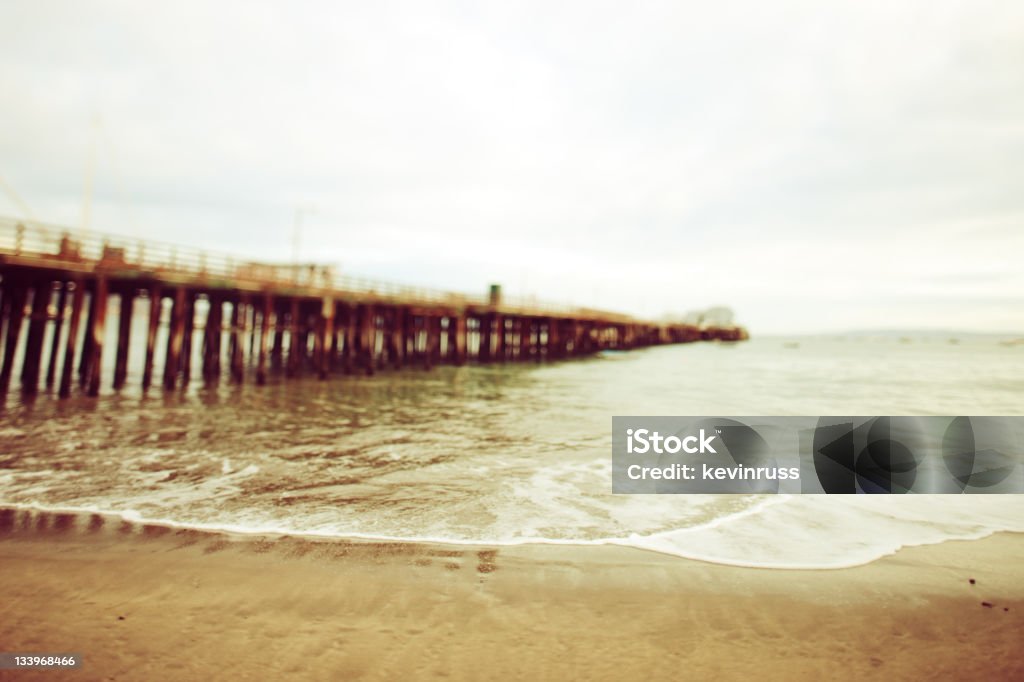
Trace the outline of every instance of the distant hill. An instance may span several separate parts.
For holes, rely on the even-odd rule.
[[[983,332],[948,329],[876,329],[874,330],[856,330],[819,335],[854,337],[881,337],[923,339],[947,339],[951,338],[964,339],[976,338],[981,339],[1010,339],[1024,337],[1024,331],[1016,332]]]

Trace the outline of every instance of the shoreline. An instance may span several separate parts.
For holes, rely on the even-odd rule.
[[[1024,536],[1024,530],[987,529],[977,534],[902,545],[866,561],[828,565],[803,565],[799,564],[769,565],[690,554],[683,554],[658,548],[652,541],[660,535],[641,536],[642,542],[626,538],[572,539],[525,538],[512,541],[489,541],[418,537],[403,537],[354,533],[350,534],[310,531],[291,531],[283,529],[242,528],[226,524],[193,523],[143,517],[133,512],[99,511],[77,507],[48,506],[0,501],[0,539],[5,532],[30,530],[45,531],[52,527],[60,533],[89,527],[90,532],[116,525],[124,529],[120,533],[129,535],[149,529],[161,529],[228,537],[241,541],[264,540],[286,538],[315,542],[364,543],[391,543],[468,549],[486,547],[505,549],[521,547],[609,547],[654,554],[674,560],[689,561],[724,567],[776,571],[835,571],[866,566],[913,548],[940,545],[951,542],[972,542],[1003,534]],[[743,510],[738,515],[746,515],[751,510]]]
[[[1024,676],[1024,534],[1001,532],[983,539],[910,547],[866,565],[847,569],[789,570],[725,566],[615,545],[458,545],[236,534],[102,520],[100,515],[39,515],[24,517],[0,514],[0,556],[6,595],[0,606],[0,638],[6,651],[81,652],[85,663],[76,671],[0,671],[0,679],[200,679],[229,673],[233,679],[266,679],[293,672],[309,679],[378,679],[440,677],[451,679],[679,678],[852,679],[883,675],[888,679],[1005,679]]]

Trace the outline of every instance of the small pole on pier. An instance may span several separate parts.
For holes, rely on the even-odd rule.
[[[146,351],[142,384],[144,390],[149,388],[151,384],[156,344],[156,340],[162,309],[162,293],[160,285],[155,284],[150,286],[148,293],[149,301],[149,312],[147,324]]]
[[[59,282],[59,291],[57,307],[54,322],[53,335],[51,341],[51,347],[46,376],[46,385],[47,389],[51,389],[55,381],[56,373],[56,362],[57,358],[60,353],[60,346],[61,334],[65,312],[68,283],[63,280]]]
[[[70,397],[75,350],[86,288],[81,280],[76,280],[73,284],[74,289],[72,297],[72,310],[65,347],[65,352],[58,395],[62,398]]]
[[[103,343],[104,337],[108,297],[108,285],[106,277],[100,276],[96,278],[94,295],[95,301],[95,315],[92,320],[90,335],[92,339],[87,396],[94,397],[98,395],[100,386]]]
[[[120,298],[120,306],[117,350],[113,386],[116,391],[124,386],[127,374],[127,367],[135,293],[133,289],[128,288],[122,291]]]

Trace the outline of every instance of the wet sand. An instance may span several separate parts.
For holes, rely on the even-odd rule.
[[[705,679],[819,680],[824,679],[1024,679],[1024,535],[1003,533],[983,540],[910,548],[864,567],[824,571],[785,571],[719,566],[625,548],[553,546],[479,547],[240,536],[125,523],[108,517],[0,512],[0,651],[82,653],[83,667],[73,671],[0,671],[0,679],[149,680],[276,679],[288,674],[300,679],[600,680]]]

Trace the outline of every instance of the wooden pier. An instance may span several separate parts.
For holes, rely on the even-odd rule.
[[[378,370],[451,364],[559,360],[616,348],[622,350],[661,344],[713,340],[736,341],[747,337],[742,328],[702,328],[681,324],[659,324],[616,313],[503,298],[494,286],[489,296],[476,297],[336,275],[329,266],[259,263],[187,248],[90,233],[80,234],[57,226],[25,225],[0,217],[0,395],[5,395],[16,373],[24,394],[36,394],[42,385],[63,399],[77,390],[96,397],[107,380],[115,390],[126,386],[130,352],[145,353],[140,380],[144,390],[156,383],[171,391],[195,380],[265,383],[272,371],[289,378],[311,373],[324,380],[335,372],[372,374]],[[117,328],[113,367],[102,367],[109,324]],[[143,334],[141,322],[132,319],[141,312],[146,315]]]

